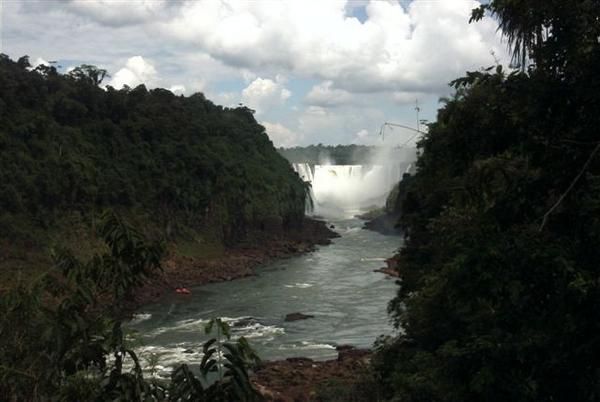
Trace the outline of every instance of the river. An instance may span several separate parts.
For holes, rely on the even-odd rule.
[[[314,252],[274,262],[258,269],[256,276],[191,288],[191,295],[172,295],[155,304],[145,306],[128,325],[137,344],[136,349],[143,361],[153,355],[158,359],[157,367],[159,374],[167,375],[173,365],[184,363],[197,363],[201,358],[201,346],[207,338],[202,329],[210,318],[222,317],[230,324],[234,337],[245,336],[263,360],[270,360],[301,356],[321,360],[337,357],[336,345],[348,344],[360,347],[370,347],[379,335],[394,333],[386,312],[387,303],[395,294],[397,286],[394,280],[373,270],[385,266],[384,259],[393,255],[401,244],[402,238],[398,236],[386,236],[361,228],[364,221],[354,218],[330,221],[341,236],[328,246],[321,246]],[[314,318],[290,322],[284,321],[287,313],[313,314]]]

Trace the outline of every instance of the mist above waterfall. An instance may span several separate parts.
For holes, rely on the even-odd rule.
[[[392,188],[401,180],[403,173],[407,172],[416,158],[416,153],[415,149],[397,148],[386,148],[380,147],[368,160],[358,161],[363,163],[348,165],[337,165],[332,163],[325,157],[321,158],[320,164],[298,163],[293,164],[294,168],[302,179],[311,183],[314,206],[314,214],[326,217],[334,218],[349,217],[373,208],[384,206],[388,195]]]

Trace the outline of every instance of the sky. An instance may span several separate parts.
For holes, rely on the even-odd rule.
[[[315,144],[379,144],[383,140],[379,130],[384,122],[417,127],[416,101],[419,107],[419,118],[434,122],[440,98],[453,94],[447,83],[467,72],[498,64],[508,64],[507,48],[494,20],[489,17],[469,25],[470,11],[480,4],[474,0],[253,0],[0,0],[0,51],[15,59],[28,54],[33,65],[55,61],[63,73],[80,64],[92,64],[107,70],[110,76],[103,84],[115,87],[145,85],[149,88],[162,87],[182,96],[202,92],[213,102],[226,106],[244,105],[255,110],[255,117],[265,128],[275,147]],[[384,138],[388,144],[403,143],[413,134],[409,130],[387,128]]]

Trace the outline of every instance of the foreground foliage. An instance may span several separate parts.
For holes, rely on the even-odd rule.
[[[535,1],[495,0],[473,13],[476,20],[489,10],[497,16],[514,49],[520,68],[507,74],[500,66],[470,74],[453,82],[456,92],[441,110],[422,142],[417,174],[406,182],[395,205],[403,215],[399,221],[406,234],[406,247],[398,254],[401,283],[397,298],[390,305],[391,315],[405,333],[386,344],[375,360],[390,399],[402,401],[588,401],[600,400],[600,374],[597,358],[600,354],[600,322],[597,309],[600,304],[600,141],[600,77],[597,69],[600,64],[600,3],[592,1]]]
[[[208,340],[203,347],[203,358],[199,366],[200,376],[196,376],[187,364],[182,365],[173,372],[170,399],[175,400],[214,401],[253,401],[262,399],[250,382],[247,370],[261,361],[251,348],[246,339],[242,337],[235,343],[231,342],[231,337],[229,328],[225,322],[217,318],[207,324],[205,331],[208,334],[215,330],[217,336]]]
[[[197,379],[190,368],[184,365],[174,371],[170,382],[145,378],[138,357],[131,348],[122,324],[123,304],[134,289],[154,271],[160,269],[160,260],[165,247],[159,243],[151,243],[114,213],[105,213],[99,222],[98,230],[106,245],[106,252],[85,262],[80,261],[65,251],[55,252],[55,268],[33,282],[21,284],[0,297],[0,393],[6,401],[111,401],[115,400],[136,401],[178,401],[183,400],[242,401],[257,400],[258,396],[250,383],[247,369],[258,359],[243,337],[236,342],[226,342],[222,339],[223,333],[229,341],[228,327],[218,319],[210,323],[207,334],[215,324],[220,335],[204,344],[204,358],[200,365],[203,381]],[[218,372],[217,378],[207,378],[208,373]]]

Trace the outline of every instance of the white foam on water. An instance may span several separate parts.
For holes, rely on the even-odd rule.
[[[375,257],[373,258],[361,258],[360,261],[368,262],[371,261],[386,261],[386,258]]]
[[[170,345],[142,345],[134,349],[146,373],[161,378],[168,378],[173,368],[181,364],[199,364],[203,357],[202,348],[206,338],[199,338],[197,343],[187,342],[182,342]],[[255,317],[245,316],[241,317],[221,317],[223,321],[229,325],[231,334],[231,341],[235,341],[241,337],[266,342],[274,341],[277,336],[285,334],[285,330],[280,326],[261,324]],[[208,319],[186,319],[174,323],[172,327],[159,328],[154,334],[174,330],[179,331],[183,330],[198,331],[202,334]],[[154,357],[158,363],[151,374],[149,363]],[[129,369],[133,368],[133,362],[126,362],[125,368]]]
[[[287,288],[297,288],[302,289],[309,288],[314,286],[313,284],[303,283],[296,283],[292,285],[283,285]]]
[[[139,314],[134,314],[132,318],[129,322],[130,325],[135,325],[147,320],[151,318],[152,316],[152,314],[148,313],[137,313]]]
[[[317,343],[306,341],[301,341],[296,343],[290,344],[281,344],[279,347],[280,350],[304,350],[323,349],[327,349],[331,350],[336,349],[336,346],[330,344],[324,343]]]
[[[253,339],[264,338],[261,340],[270,341],[274,340],[276,336],[283,335],[285,332],[284,328],[273,325],[267,325],[259,322],[257,318],[251,317],[240,317],[238,318],[229,318],[230,328],[233,341],[242,337],[242,336],[249,339]]]
[[[285,334],[284,328],[271,325],[266,325],[259,322],[256,318],[249,316],[242,316],[240,317],[221,317],[221,320],[227,324],[230,328],[231,335],[234,340],[240,337],[253,338],[267,337],[271,339],[278,335]],[[167,327],[160,327],[146,334],[147,337],[154,337],[169,332],[196,332],[200,334],[204,334],[205,327],[209,320],[204,318],[187,319],[178,321]]]
[[[221,320],[231,326],[233,326],[237,323],[244,320],[253,320],[257,318],[250,316],[241,316],[239,317],[220,317]]]
[[[187,319],[178,321],[167,327],[160,327],[148,333],[149,336],[156,336],[168,332],[173,331],[177,331],[194,332],[199,331],[203,332],[206,324],[210,321],[207,319]]]
[[[172,370],[181,364],[199,364],[204,355],[202,352],[202,344],[181,343],[171,346],[165,346],[149,345],[141,346],[135,349],[137,356],[144,371],[148,375],[152,375],[159,378],[169,378]],[[129,359],[125,361],[124,369],[133,369],[133,362]],[[149,366],[152,359],[156,359],[154,367]]]

